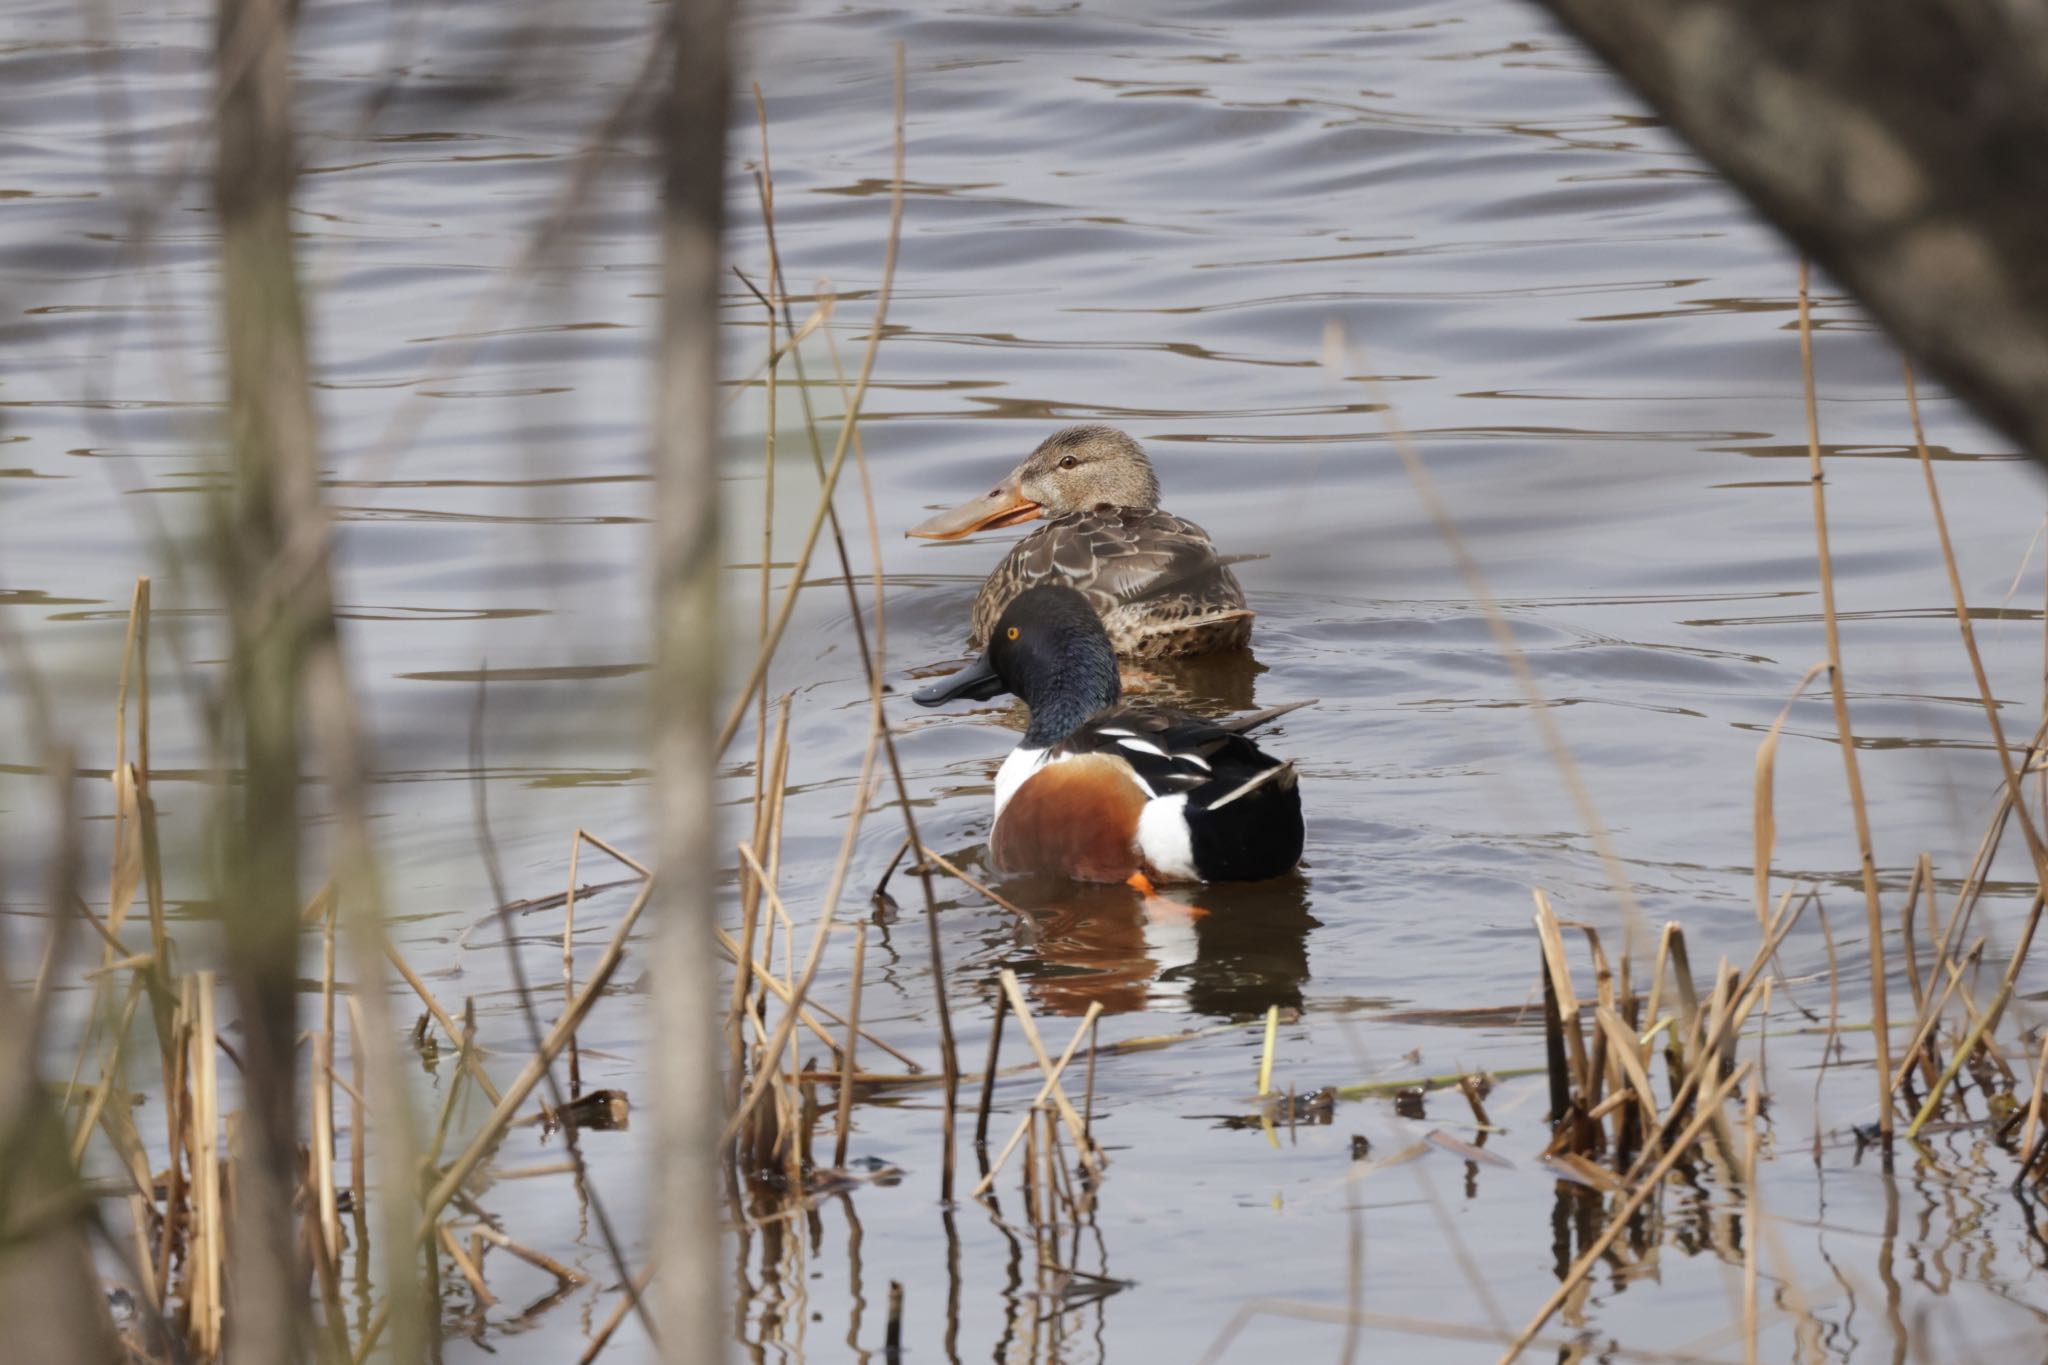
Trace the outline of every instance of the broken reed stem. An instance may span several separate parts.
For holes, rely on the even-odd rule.
[[[1744,1205],[1745,1231],[1743,1253],[1743,1325],[1746,1365],[1758,1365],[1758,1248],[1762,1215],[1759,1172],[1760,1142],[1757,1125],[1762,1084],[1748,1086],[1744,1096]]]
[[[1092,1114],[1095,1089],[1099,1017],[1089,1028],[1089,1049],[1085,1074],[1084,1087],[1082,1149],[1091,1151],[1094,1146],[1092,1138]]]
[[[1948,980],[1938,995],[1931,996],[1928,1008],[1922,1013],[1907,1051],[1899,1063],[1896,1072],[1889,1078],[1888,1091],[1895,1094],[1902,1088],[1905,1077],[1916,1063],[1929,1063],[1926,1050],[1952,997],[1961,984],[1961,975],[1944,954],[1939,965],[1948,969]],[[1965,970],[1977,961],[1985,946],[1987,940],[1980,934],[1961,959]],[[1937,1085],[1938,1080],[1932,1065],[1928,1064],[1927,1077],[1930,1087]]]
[[[422,1002],[446,1034],[451,1044],[461,1048],[462,1031],[401,954],[380,923],[372,929],[381,940],[385,955]],[[481,1048],[461,1052],[462,1064],[493,1104],[502,1097],[481,1062]]]
[[[2044,1087],[2048,1087],[2048,1031],[2044,1031],[2041,1049],[2034,1071],[2032,1093],[2028,1103],[2020,1148],[2022,1180],[2033,1163],[2043,1104]]]
[[[802,1022],[820,1042],[837,1053],[841,1050],[841,1043],[829,1033],[820,1019],[846,1027],[847,1018],[820,1001],[807,1001],[799,1011]],[[790,989],[757,958],[751,964],[753,977],[787,1005],[793,999]],[[860,1030],[862,1041],[887,1053],[914,1074],[923,1073],[922,1065],[872,1032]],[[738,960],[738,946],[722,928],[716,931],[716,938],[729,957]]]
[[[1829,541],[1813,353],[1808,262],[1802,256],[1798,272],[1798,326],[1819,575],[1833,708],[1857,838],[1859,865],[1865,900],[1872,999],[1872,1023],[1877,1059],[1880,1134],[1888,1147],[1895,1128],[1889,1086],[1891,1067],[1883,916],[1868,814],[1848,708]]]
[[[476,1235],[516,1257],[550,1274],[568,1286],[588,1283],[589,1277],[581,1272],[512,1239],[499,1229],[486,1222],[480,1222],[475,1229]],[[567,1163],[572,1170],[574,1163]]]
[[[878,745],[871,731],[835,868],[825,894],[824,905],[799,978],[790,987],[790,1002],[778,1020],[770,1042],[763,1050],[764,1065],[727,1121],[717,1142],[721,1150],[727,1148],[777,1076],[777,1058],[791,1041],[800,1008],[818,968],[866,810],[872,798],[875,761]],[[772,882],[749,848],[741,844],[738,851],[761,881],[772,906],[781,906]]]
[[[1035,925],[1030,913],[963,871],[941,854],[921,843],[917,844],[920,860],[935,865],[994,904],[1018,917],[1020,923],[1026,930],[1035,934]]]
[[[320,1253],[328,1263],[338,1263],[341,1250],[341,1236],[334,1176],[334,1144],[332,1062],[332,1033],[323,1030],[313,1037],[314,1072],[311,1089],[313,1103],[311,1173],[317,1205]]]
[[[1265,1022],[1261,1060],[1258,1073],[1258,1096],[1262,1101],[1269,1093],[1277,1038],[1278,1018],[1278,1005],[1270,1005]]]
[[[759,927],[762,884],[749,873],[742,878],[740,902],[742,922],[740,943],[734,945],[721,927],[713,928],[736,964],[725,1023],[728,1043],[726,1098],[728,1110],[739,1103],[746,1065],[745,1023],[749,1015],[753,980],[758,975],[773,983],[773,975],[758,964],[754,957],[754,946]],[[786,693],[779,701],[774,742],[766,751],[774,773],[768,785],[768,801],[756,803],[752,841],[756,847],[766,847],[778,820],[786,775],[792,696]],[[772,957],[772,939],[767,948]],[[813,1029],[824,1037],[822,1029]]]
[[[1730,1093],[1750,1076],[1754,1063],[1746,1061],[1716,1086],[1706,1101],[1694,1113],[1677,1140],[1668,1146],[1663,1156],[1610,1215],[1600,1235],[1583,1250],[1555,1291],[1549,1296],[1499,1360],[1498,1365],[1511,1365],[1576,1289],[1628,1225],[1637,1211],[1660,1186],[1663,1180],[1711,1123]]]
[[[468,1284],[480,1308],[487,1308],[496,1304],[497,1298],[489,1292],[479,1268],[463,1248],[447,1223],[437,1224],[438,1240]]]
[[[365,1030],[360,1002],[352,993],[346,1001],[350,1024],[351,1056],[354,1085],[350,1087],[351,1103],[350,1130],[350,1184],[353,1210],[359,1220],[366,1213],[366,1112],[365,1097],[367,1090]],[[367,1248],[358,1247],[359,1256],[366,1253]]]
[[[567,885],[563,905],[562,944],[562,966],[565,1010],[573,1003],[575,995],[575,976],[573,950],[578,867],[583,838],[580,827],[573,835]],[[569,1097],[573,1098],[580,1093],[580,1061],[575,1036],[572,1032],[568,1046]]]
[[[847,1023],[847,1039],[842,1051],[842,1068],[838,1097],[833,1167],[844,1170],[847,1157],[852,1103],[853,1079],[855,1074],[867,925],[863,922],[855,926],[855,940]]]
[[[999,990],[996,997],[988,1050],[977,1109],[977,1117],[974,1142],[977,1149],[985,1149],[991,1108],[1004,1026],[1008,1008],[1008,995]]]
[[[1050,1097],[1075,1138],[1080,1159],[1092,1169],[1099,1169],[1102,1163],[1101,1153],[1084,1141],[1085,1127],[1058,1083],[1059,1070],[1072,1055],[1085,1031],[1078,1029],[1059,1068],[1055,1066],[1045,1049],[1014,972],[1006,968],[1000,974],[1002,988],[1008,997],[1011,1011],[1045,1078],[1036,1104]],[[970,1197],[979,1197],[993,1181],[995,1170],[1000,1168],[1000,1158],[989,1175],[985,1177]],[[1087,1019],[1091,1020],[1099,1011],[1099,1002],[1091,1001]]]
[[[1029,1125],[1048,1097],[1059,1092],[1059,1077],[1072,1059],[1082,1039],[1089,1034],[1102,1008],[1099,1001],[1091,1001],[1082,1021],[1059,1060],[1046,1072],[1039,1091],[1027,1110],[1026,1115],[975,1188],[970,1193],[970,1198],[979,1198],[991,1188],[1003,1165],[1026,1134]],[[1089,1148],[1085,1138],[1085,1128],[1077,1125],[1074,1130],[1083,1160],[1087,1160]],[[1020,1021],[1027,1016],[1020,1013]]]
[[[463,1153],[445,1169],[423,1201],[420,1224],[414,1236],[415,1244],[424,1244],[432,1234],[435,1220],[480,1163],[484,1155],[495,1146],[519,1106],[527,1098],[607,984],[624,956],[625,942],[651,895],[655,883],[650,877],[627,910],[602,956],[575,1001],[548,1033],[540,1052],[528,1060]]]
[[[627,1315],[652,1283],[656,1268],[655,1263],[650,1262],[633,1279],[612,1313],[593,1335],[583,1354],[578,1357],[577,1365],[591,1365],[613,1337]]]
[[[214,1027],[214,974],[201,970],[188,979],[188,1012],[194,1021],[189,1039],[190,1057],[187,1073],[193,1080],[195,1099],[190,1115],[191,1129],[188,1144],[194,1174],[198,1228],[197,1247],[188,1247],[187,1264],[190,1283],[189,1317],[194,1348],[205,1359],[219,1355],[224,1317],[222,1258],[225,1254],[220,1186],[220,1163],[217,1149],[218,1095]]]

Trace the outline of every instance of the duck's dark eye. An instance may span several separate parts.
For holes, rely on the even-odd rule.
[[[1019,638],[1020,632],[1018,627],[1012,626],[1006,630],[1007,639],[1011,641],[1015,641]]]
[[[1060,468],[1065,469],[1071,469],[1076,468],[1079,462],[1077,457],[1069,454],[1060,461]]]

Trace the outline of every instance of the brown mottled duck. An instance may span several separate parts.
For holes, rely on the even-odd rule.
[[[1031,587],[1055,584],[1079,590],[1099,614],[1118,656],[1142,661],[1243,648],[1249,641],[1252,618],[1239,583],[1201,526],[1159,509],[1159,482],[1143,450],[1126,432],[1106,426],[1086,424],[1055,432],[986,495],[930,518],[906,532],[913,537],[950,540],[1043,518],[1045,525],[1018,542],[982,585],[972,609],[969,643],[976,650],[987,647],[992,629],[1012,600]]]

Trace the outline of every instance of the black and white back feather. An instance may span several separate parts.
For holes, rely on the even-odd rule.
[[[1301,702],[1221,722],[1182,713],[1141,707],[1121,707],[1098,715],[1055,748],[1053,758],[1065,754],[1108,754],[1124,760],[1156,798],[1186,797],[1185,810],[1196,864],[1204,880],[1255,879],[1284,872],[1299,860],[1304,837],[1297,775],[1292,762],[1279,760],[1261,750],[1245,733],[1307,703]]]

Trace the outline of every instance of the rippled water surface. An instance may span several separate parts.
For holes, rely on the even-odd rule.
[[[837,306],[776,387],[773,581],[787,582],[817,491],[804,404],[837,436],[834,360],[857,369],[889,235],[892,47],[907,54],[907,178],[899,270],[861,432],[879,537],[889,683],[961,659],[967,606],[1001,545],[905,541],[903,527],[986,486],[1059,425],[1107,421],[1146,443],[1172,508],[1242,555],[1257,659],[1192,669],[1174,681],[1212,710],[1318,699],[1274,728],[1269,748],[1299,758],[1310,825],[1306,872],[1284,887],[1204,892],[1201,920],[1148,919],[1128,892],[1035,897],[1043,936],[943,879],[939,942],[963,1054],[980,1066],[1000,967],[1017,969],[1042,1015],[1104,1004],[1104,1043],[1208,1027],[1205,1037],[1100,1063],[1093,1121],[1113,1160],[1075,1266],[1126,1286],[1051,1302],[1032,1296],[1030,1249],[976,1204],[941,1216],[935,1094],[917,1088],[859,1110],[851,1151],[904,1173],[734,1236],[735,1329],[754,1359],[879,1359],[889,1281],[901,1281],[913,1359],[1111,1361],[1345,1357],[1347,1331],[1301,1306],[1518,1329],[1581,1244],[1580,1197],[1544,1169],[1541,1078],[1505,1079],[1489,1104],[1501,1167],[1438,1151],[1351,1182],[1354,1137],[1387,1156],[1434,1129],[1473,1137],[1463,1101],[1432,1094],[1420,1119],[1369,1096],[1267,1141],[1249,1115],[1266,1007],[1284,1006],[1275,1074],[1296,1089],[1542,1064],[1535,1021],[1496,1010],[1533,1001],[1532,886],[1618,943],[1624,920],[1586,822],[1389,432],[1406,429],[1507,618],[1651,926],[1682,918],[1701,966],[1754,951],[1751,802],[1756,745],[1808,667],[1824,657],[1794,316],[1795,261],[1719,181],[1536,9],[1500,0],[883,8],[798,2],[752,9],[743,42],[766,107],[778,247],[800,319],[829,293]],[[378,752],[377,812],[408,953],[446,998],[475,997],[485,1041],[516,1055],[525,1036],[496,932],[470,817],[479,772],[513,895],[558,890],[577,826],[643,852],[647,428],[659,250],[640,114],[604,126],[648,63],[648,6],[399,6],[313,0],[298,42],[303,171],[296,221],[312,313],[347,649]],[[216,384],[214,231],[203,174],[210,29],[190,5],[102,11],[19,0],[0,17],[0,293],[9,362],[0,376],[0,624],[25,644],[91,772],[105,773],[115,662],[134,575],[159,575],[158,797],[188,855],[172,896],[199,920],[200,698],[223,648],[203,591],[167,571],[166,551],[202,537]],[[1772,1045],[1764,1356],[1791,1359],[1795,1301],[1817,1318],[1823,1359],[1905,1359],[1900,1323],[1920,1323],[1943,1357],[2039,1349],[2044,1297],[2004,1157],[1967,1126],[1900,1152],[1894,1183],[1849,1132],[1874,1117],[1866,1068],[1812,1080],[1817,1046]],[[1997,772],[1952,620],[1894,354],[1822,281],[1817,368],[1848,676],[1880,868],[1894,905],[1921,851],[1954,890],[1989,813]],[[859,773],[868,694],[829,535],[768,680],[792,714],[783,893],[800,920],[816,915]],[[2024,735],[2041,691],[2040,576],[2017,577],[2043,513],[2040,477],[1935,392],[1925,416],[1994,683]],[[1711,1182],[1603,1268],[1555,1330],[1703,1358],[1739,1359],[1740,1192]],[[592,1272],[591,1287],[525,1314],[516,1271],[487,1315],[450,1293],[451,1356],[571,1359],[614,1302],[610,1261],[560,1176],[493,1191],[516,1234]],[[1865,943],[1841,765],[1825,700],[1794,706],[1778,768],[1779,886],[1814,881],[1845,956]],[[978,868],[992,776],[1016,722],[999,706],[916,714],[892,700],[905,778],[929,842]],[[751,659],[762,550],[765,325],[738,277],[725,294],[730,588],[727,657]],[[863,1015],[872,1031],[928,1064],[937,1052],[923,902],[898,874],[903,916],[869,929]],[[27,848],[49,819],[22,679],[10,665],[0,784],[10,841]],[[621,991],[585,1031],[584,1077],[644,1097],[645,996]],[[753,104],[740,100],[732,143],[730,261],[766,280]],[[637,1264],[646,1125],[585,1140]],[[902,842],[901,818],[877,806],[852,856],[854,915]],[[1358,1358],[1468,1360],[1486,1345],[1374,1330]],[[856,576],[874,568],[858,480],[838,498]],[[725,794],[737,817],[754,790],[752,725],[729,751]],[[579,915],[586,970],[623,906],[610,892]],[[1783,954],[1795,984],[1827,961],[1811,916]],[[521,922],[532,971],[558,972],[550,912]],[[844,1002],[851,946],[835,941],[815,994]],[[1982,926],[2006,945],[2026,907],[2021,891]],[[488,679],[482,765],[469,748],[479,679]],[[502,1164],[556,1159],[528,1134]],[[648,1354],[629,1323],[612,1356]]]

